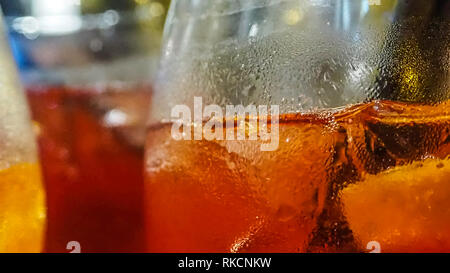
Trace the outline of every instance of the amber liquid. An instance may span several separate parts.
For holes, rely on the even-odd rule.
[[[0,210],[0,253],[34,253],[41,252],[43,248],[44,234],[46,216],[45,199],[45,195],[41,179],[40,169],[37,163],[20,163],[12,166],[6,169],[0,170],[0,193],[1,197],[0,202],[1,209]]]
[[[174,141],[171,136],[171,124],[160,124],[150,128],[147,141],[146,170],[146,217],[148,250],[152,252],[369,252],[368,243],[374,241],[380,244],[380,252],[450,252],[450,131],[450,111],[448,102],[435,106],[426,106],[386,102],[374,102],[331,113],[327,112],[281,116],[279,132],[280,140],[278,151],[270,152],[260,151],[261,141]]]
[[[143,184],[142,168],[145,126],[137,116],[147,116],[150,94],[146,88],[125,92],[108,91],[100,93],[90,90],[71,89],[63,87],[33,88],[27,92],[33,116],[38,128],[40,154],[47,195],[48,215],[48,224],[46,236],[46,252],[69,252],[73,249],[67,249],[67,244],[72,241],[80,242],[82,252],[140,252],[145,250],[145,231],[143,225],[143,202],[142,198]],[[127,113],[127,120],[123,119],[123,113]]]

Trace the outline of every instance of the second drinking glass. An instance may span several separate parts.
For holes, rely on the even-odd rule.
[[[151,79],[158,59],[161,33],[166,11],[167,1],[136,2],[132,1],[59,1],[35,0],[23,9],[30,13],[9,18],[17,61],[21,64],[22,77],[28,89],[28,98],[39,133],[39,145],[48,200],[48,226],[46,236],[46,252],[145,252],[145,232],[143,218],[143,156],[145,136],[145,124],[151,97]]]

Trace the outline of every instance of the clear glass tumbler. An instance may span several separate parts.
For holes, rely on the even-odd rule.
[[[147,245],[150,252],[450,252],[450,188],[448,184],[450,177],[450,69],[449,1],[359,0],[179,0],[172,3],[166,25],[164,47],[149,125],[145,170]]]
[[[14,253],[35,252],[40,252],[43,246],[46,219],[45,193],[41,180],[41,174],[37,156],[35,137],[31,124],[26,101],[17,74],[17,69],[14,63],[4,30],[3,22],[0,22],[0,64],[1,69],[0,78],[0,191],[1,195],[0,202],[1,207],[0,214],[0,252]],[[4,19],[0,13],[0,21]]]

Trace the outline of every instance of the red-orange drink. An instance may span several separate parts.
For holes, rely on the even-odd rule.
[[[142,175],[144,122],[141,117],[146,117],[150,100],[149,87],[132,87],[136,90],[125,91],[118,88],[108,88],[101,93],[96,90],[60,87],[30,88],[28,95],[34,119],[38,124],[40,154],[47,194],[48,212],[48,222],[46,252],[70,252],[66,248],[69,241],[76,241],[80,243],[82,252],[137,252],[144,251],[143,203],[142,199],[143,183]]]
[[[278,150],[271,152],[260,151],[261,141],[208,141],[204,140],[176,141],[171,137],[171,123],[150,126],[147,142],[146,171],[146,205],[147,245],[150,252],[368,252],[367,245],[374,241],[381,245],[381,252],[450,252],[450,184],[450,102],[429,106],[379,101],[350,107],[343,110],[284,115],[280,116]]]

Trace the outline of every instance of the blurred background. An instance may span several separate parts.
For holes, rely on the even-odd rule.
[[[35,0],[0,0],[1,5],[9,30],[12,50],[21,72],[22,79],[27,84],[40,83],[55,84],[89,83],[114,80],[138,81],[150,78],[156,68],[164,21],[170,0]]]
[[[9,34],[10,45],[20,71],[21,79],[26,91],[38,143],[47,200],[47,225],[44,252],[70,252],[70,242],[78,242],[82,252],[145,252],[145,234],[143,212],[143,159],[146,134],[146,123],[151,101],[153,80],[158,62],[164,22],[170,0],[0,0]]]

